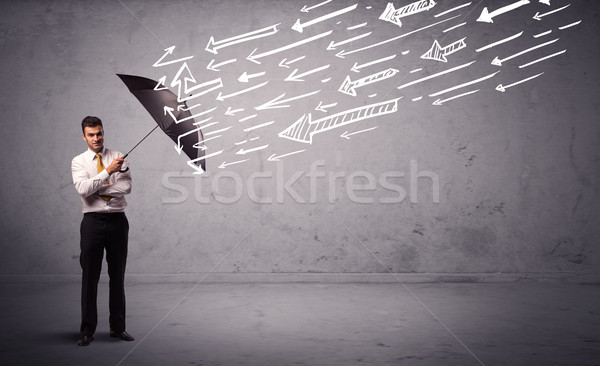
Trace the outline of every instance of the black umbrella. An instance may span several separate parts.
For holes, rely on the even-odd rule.
[[[129,75],[117,74],[125,84],[133,95],[136,97],[157,123],[157,126],[127,153],[125,157],[147,137],[158,126],[175,142],[178,153],[184,152],[196,165],[201,167],[206,172],[205,159],[201,159],[204,155],[203,135],[201,131],[195,124],[194,119],[185,102],[179,103],[177,95],[166,88],[157,88],[158,82],[144,77]]]

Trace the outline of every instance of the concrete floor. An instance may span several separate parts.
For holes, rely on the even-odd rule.
[[[489,366],[512,365],[600,365],[600,286],[551,283],[511,283],[347,284],[264,284],[192,283],[127,285],[128,307],[128,331],[137,338],[135,342],[124,342],[108,337],[107,285],[102,283],[99,290],[99,328],[90,347],[76,347],[79,323],[79,283],[32,284],[5,284],[0,284],[1,302],[0,364],[5,365],[343,365],[484,365]]]

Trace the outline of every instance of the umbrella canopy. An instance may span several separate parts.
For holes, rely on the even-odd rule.
[[[194,119],[185,102],[179,103],[176,95],[165,87],[155,91],[158,82],[144,77],[129,75],[117,74],[131,92],[151,115],[158,125],[175,143],[178,152],[184,152],[196,165],[201,167],[206,172],[205,159],[201,159],[204,155],[203,135],[201,130],[195,124]],[[178,123],[175,121],[182,121]]]

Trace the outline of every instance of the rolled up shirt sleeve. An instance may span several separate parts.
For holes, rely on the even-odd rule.
[[[73,158],[71,166],[72,170],[73,182],[76,190],[81,197],[86,198],[95,193],[101,188],[104,183],[108,181],[109,177],[109,173],[105,170],[101,172],[94,176],[90,177],[82,163],[77,158]]]
[[[120,197],[131,193],[132,181],[130,171],[121,173],[117,172],[113,174],[113,179],[115,180],[108,185],[104,185],[99,188],[98,193],[102,195],[107,195],[115,197]],[[102,171],[105,172],[106,170]]]

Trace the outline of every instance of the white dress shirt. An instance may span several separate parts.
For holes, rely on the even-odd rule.
[[[74,186],[81,198],[83,207],[82,213],[93,212],[101,212],[105,213],[116,212],[123,212],[127,204],[124,195],[131,193],[131,183],[132,183],[130,171],[124,173],[116,172],[111,175],[105,169],[101,172],[97,174],[97,161],[96,154],[89,149],[72,159],[72,173]],[[103,147],[103,150],[99,152],[102,158],[102,162],[105,167],[109,166],[114,159],[123,155],[118,152]],[[113,197],[109,200],[104,200],[99,195],[105,195]],[[123,171],[127,166],[126,161],[122,166]],[[110,184],[105,185],[106,181]]]

